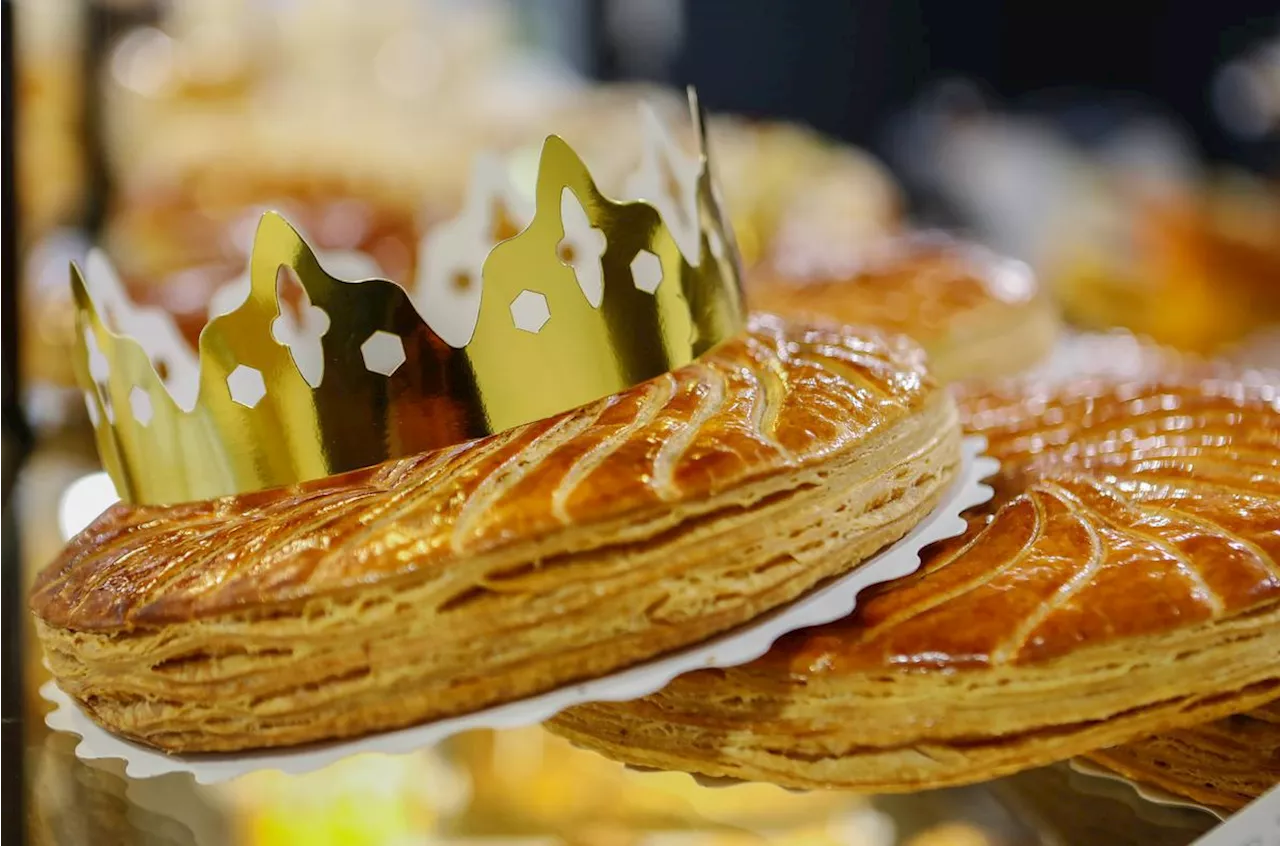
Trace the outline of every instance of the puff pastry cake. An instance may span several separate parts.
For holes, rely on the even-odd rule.
[[[975,511],[966,535],[931,548],[919,573],[865,595],[850,618],[786,636],[764,657],[740,668],[690,673],[645,700],[577,706],[550,723],[572,741],[633,764],[806,787],[834,786],[873,791],[904,791],[973,782],[1245,710],[1280,695],[1280,403],[1274,387],[1188,379],[1161,383],[1075,383],[1047,393],[972,395],[960,407],[967,427],[990,438],[989,453],[1003,461],[993,502]]]
[[[800,250],[748,271],[748,288],[753,307],[792,317],[874,325],[910,335],[927,349],[931,374],[942,381],[1011,375],[1049,355],[1057,333],[1056,311],[1026,265],[942,235],[920,234],[890,239],[861,252],[856,259],[843,255],[835,259]]]
[[[1185,798],[1217,808],[1233,811],[1240,809],[1280,783],[1280,699],[1253,710],[1197,726],[1165,732],[1119,746],[1093,751],[1085,757],[1129,778],[1158,787]]]
[[[929,512],[959,468],[960,432],[954,402],[928,378],[919,348],[905,338],[795,326],[757,315],[746,332],[678,371],[562,415],[458,446],[290,488],[171,506],[114,506],[82,533],[38,579],[32,600],[39,635],[57,683],[106,729],[173,751],[234,750],[349,736],[465,712],[613,670],[736,626],[858,563],[902,535]]]

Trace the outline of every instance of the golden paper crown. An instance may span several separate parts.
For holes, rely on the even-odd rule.
[[[329,274],[298,232],[276,213],[265,213],[255,234],[243,303],[213,318],[200,334],[198,356],[185,345],[167,314],[134,306],[101,260],[91,256],[87,275],[72,267],[78,333],[77,366],[103,462],[125,501],[166,503],[253,491],[319,478],[483,436],[575,408],[683,365],[740,330],[745,322],[735,246],[711,183],[700,110],[689,93],[698,149],[697,161],[685,161],[650,111],[646,113],[644,163],[629,187],[646,201],[617,202],[602,195],[579,158],[560,137],[549,136],[541,151],[531,221],[516,236],[495,243],[494,207],[513,195],[484,163],[467,207],[458,218],[426,236],[420,278],[406,288],[380,278],[348,283]],[[297,317],[280,299],[278,276],[289,270],[309,301]]]

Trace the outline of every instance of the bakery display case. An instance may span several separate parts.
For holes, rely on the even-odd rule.
[[[923,3],[918,17],[872,14],[873,4],[723,9],[736,44],[706,38],[706,5],[386,1],[291,4],[23,0],[5,5],[5,217],[5,841],[36,844],[874,844],[878,846],[1267,843],[1280,836],[1280,540],[1280,192],[1268,166],[1274,32],[1223,37],[1205,84],[1215,91],[1210,124],[1161,122],[1149,106],[1088,92],[1091,69],[1065,64],[1029,95],[969,49],[996,13],[1013,33],[1033,19],[974,6],[971,20]],[[845,61],[850,44],[915,43],[935,31],[931,49]],[[1185,105],[1155,80],[1125,82],[1147,97]],[[955,65],[978,82],[920,83]],[[1075,81],[1083,88],[1064,102],[1036,92]],[[841,85],[870,77],[898,81],[847,95]]]

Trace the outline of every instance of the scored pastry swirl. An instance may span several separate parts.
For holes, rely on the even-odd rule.
[[[1069,385],[1054,397],[1037,391],[969,396],[960,406],[968,428],[989,437],[989,453],[1003,461],[995,499],[972,514],[967,535],[933,547],[919,573],[876,590],[845,620],[785,636],[764,658],[743,667],[687,674],[643,701],[583,705],[557,717],[552,727],[579,743],[637,764],[804,786],[838,785],[870,790],[910,790],[979,780],[1242,710],[1280,695],[1280,407],[1274,388],[1211,380]]]
[[[934,504],[959,465],[959,430],[952,401],[927,378],[918,347],[895,336],[790,326],[760,315],[746,332],[687,367],[572,412],[458,446],[288,488],[172,506],[114,506],[81,534],[39,578],[31,602],[56,681],[108,728],[174,750],[237,749],[350,735],[466,711],[605,672],[733,627],[848,568],[908,531]]]

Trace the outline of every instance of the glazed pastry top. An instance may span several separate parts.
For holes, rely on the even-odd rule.
[[[855,335],[791,325],[768,315],[756,315],[746,332],[687,367],[568,413],[464,444],[285,489],[169,506],[114,506],[81,533],[39,577],[32,598],[33,611],[47,623],[78,630],[115,630],[243,611],[409,576],[438,578],[460,559],[522,546],[533,556],[609,542],[597,533],[552,543],[547,538],[624,519],[630,526],[747,483],[820,464],[833,455],[857,449],[890,427],[915,419],[938,390],[923,368],[923,353],[910,340],[869,331]]]
[[[895,668],[963,668],[1036,662],[1124,638],[1165,633],[1198,622],[1226,619],[1280,602],[1280,400],[1275,387],[1191,379],[1110,385],[1092,381],[1065,386],[1054,394],[1033,392],[974,394],[960,403],[967,429],[989,438],[989,453],[1002,461],[995,500],[970,515],[969,532],[932,548],[920,573],[879,590],[848,619],[786,637],[757,665],[801,676]]]

